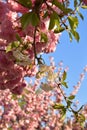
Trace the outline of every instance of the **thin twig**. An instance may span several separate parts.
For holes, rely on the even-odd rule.
[[[63,96],[66,102],[66,98],[67,98],[64,94],[61,88],[60,87],[61,84],[59,84],[57,83],[59,90],[60,88],[61,93]]]
[[[36,47],[35,43],[36,39],[35,40],[36,34],[37,27],[35,27],[33,40],[33,44],[34,54],[34,65],[35,63],[35,59],[37,59]]]

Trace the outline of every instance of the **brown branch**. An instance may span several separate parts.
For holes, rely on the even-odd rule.
[[[66,102],[66,98],[67,98],[64,94],[61,88],[60,89],[61,84],[60,83],[58,84],[57,82],[57,85],[59,89],[65,100]]]
[[[35,59],[37,59],[36,47],[35,43],[36,39],[35,40],[36,36],[36,33],[37,27],[35,27],[33,40],[33,44],[34,54],[34,65],[35,63]]]

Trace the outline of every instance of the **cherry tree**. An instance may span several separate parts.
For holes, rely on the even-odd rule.
[[[78,17],[84,20],[84,18],[80,11],[80,8],[87,9],[87,4],[86,0],[74,0],[73,3],[74,3],[72,8],[70,8],[71,2],[72,1],[66,0],[24,0],[26,1],[21,0],[0,0],[0,129],[7,130],[63,130],[78,130],[87,129],[86,125],[87,113],[87,106],[81,106],[77,111],[73,108],[75,103],[73,101],[87,70],[87,65],[84,69],[82,74],[81,72],[80,78],[75,87],[73,91],[69,96],[66,95],[63,88],[69,88],[66,80],[67,76],[67,68],[68,67],[64,68],[61,62],[57,67],[52,57],[50,59],[50,65],[46,65],[44,60],[41,56],[45,53],[50,53],[55,51],[60,38],[62,32],[65,31],[69,34],[70,41],[76,39],[79,43],[80,36],[76,29],[77,29],[79,22]],[[69,110],[73,115],[72,119],[66,119],[66,114]],[[31,80],[29,83],[24,79],[28,76]]]

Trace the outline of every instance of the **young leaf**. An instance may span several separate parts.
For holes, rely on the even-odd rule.
[[[66,116],[67,108],[63,107],[65,108],[61,109],[61,114],[60,112],[61,116],[61,121],[63,121],[64,120]]]
[[[63,104],[57,103],[55,104],[54,104],[53,108],[56,109],[64,109],[65,107]]]
[[[6,48],[6,52],[7,54],[10,50],[11,51],[12,48],[10,43]]]
[[[64,71],[63,74],[62,80],[64,81],[66,79],[67,75],[66,71]]]
[[[66,113],[67,112],[63,113],[61,117],[61,121],[63,121],[64,120],[66,116]]]
[[[50,17],[49,30],[52,30],[54,28],[55,24],[55,20],[53,15],[52,13]]]
[[[30,13],[25,13],[21,18],[21,24],[23,29],[24,29],[30,24],[32,16],[32,15],[31,11]]]
[[[67,101],[67,108],[71,108],[70,107],[72,103],[72,101],[68,100]]]
[[[71,95],[67,98],[70,100],[73,100],[75,97],[75,95]]]
[[[16,38],[21,44],[22,42],[22,41],[21,37],[17,34],[16,33]]]
[[[63,82],[61,83],[64,87],[68,88],[67,82]]]
[[[79,21],[78,23],[78,18],[76,17],[69,16],[68,19],[71,29],[75,30],[77,28]]]
[[[85,116],[82,114],[78,114],[77,119],[76,117],[77,121],[78,122],[81,124],[85,122]]]
[[[47,10],[44,14],[43,18],[45,19],[48,15],[48,11]]]
[[[17,95],[14,94],[13,93],[11,98],[14,100],[17,100],[18,99]]]
[[[83,9],[87,9],[87,6],[85,5],[82,6]]]
[[[63,11],[65,8],[65,6],[56,0],[53,0],[52,4],[53,4]]]
[[[83,17],[82,13],[78,12],[78,14],[83,21],[84,19],[84,15]]]
[[[31,23],[33,26],[37,26],[39,23],[39,19],[38,15],[34,12],[32,12],[32,13],[31,17],[32,15],[31,19]]]
[[[80,39],[79,33],[73,30],[71,30],[71,32],[76,40],[77,40],[78,43]]]
[[[59,27],[59,17],[57,13],[55,12],[53,12],[50,17],[49,30],[52,30],[56,24],[57,27],[58,25]]]
[[[30,12],[25,14],[21,17],[21,24],[23,29],[25,29],[30,23],[34,26],[37,26],[39,23],[39,19],[36,13],[34,12]]]
[[[18,47],[20,43],[17,41],[15,41],[11,43],[6,47],[6,53],[10,51],[14,48],[17,48]]]
[[[45,83],[41,85],[41,89],[45,91],[46,92],[50,92],[48,91],[54,90],[52,89],[54,88],[49,85]]]
[[[11,48],[17,48],[19,46],[20,42],[19,41],[15,41],[11,43]]]
[[[51,15],[50,20],[49,26],[49,30],[52,30],[53,29],[55,25],[55,21],[53,15]]]
[[[46,34],[45,33],[41,33],[41,40],[39,41],[47,43],[48,42],[48,38]]]
[[[6,129],[8,130],[12,130],[12,128],[10,127],[8,128]]]
[[[63,27],[58,27],[60,28],[56,28],[54,31],[54,33],[59,33],[64,31],[66,29]]]
[[[74,7],[76,8],[78,5],[78,1],[76,0],[74,0]]]

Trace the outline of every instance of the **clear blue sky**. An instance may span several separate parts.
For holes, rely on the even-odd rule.
[[[72,43],[70,43],[68,35],[66,32],[63,33],[60,39],[60,44],[58,44],[57,49],[55,53],[50,54],[50,56],[54,56],[54,57],[56,64],[60,61],[62,60],[64,64],[64,66],[69,66],[68,76],[67,78],[68,84],[70,88],[69,89],[69,93],[72,89],[73,85],[77,85],[76,84],[79,79],[79,76],[85,66],[86,64],[87,66],[87,10],[82,10],[84,16],[84,20],[83,22],[80,18],[79,22],[80,24],[79,23],[78,31],[80,35],[80,40],[78,44],[75,40],[73,40]],[[76,97],[80,102],[79,106],[80,105],[87,103],[87,73],[86,76],[82,83],[81,88],[80,88],[78,93]],[[47,54],[46,56],[46,61],[47,59]]]

